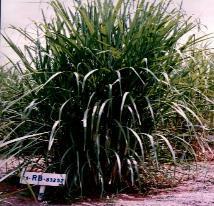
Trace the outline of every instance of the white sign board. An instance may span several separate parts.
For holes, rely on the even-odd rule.
[[[31,184],[35,185],[50,186],[61,186],[65,185],[66,175],[67,174],[59,174],[51,173],[33,172],[27,172],[23,170],[21,174],[20,181],[21,184]]]

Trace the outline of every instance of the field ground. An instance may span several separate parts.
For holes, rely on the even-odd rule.
[[[122,194],[100,201],[88,199],[84,201],[77,202],[70,205],[83,206],[164,206],[209,206],[214,205],[214,161],[212,156],[209,161],[203,162],[194,163],[191,168],[194,168],[190,170],[187,167],[179,168],[177,175],[181,177],[182,181],[175,187],[171,188],[159,189],[154,189],[150,191],[147,195],[132,195]],[[33,198],[28,197],[22,192],[24,191],[18,192],[19,189],[14,184],[6,183],[0,183],[0,196],[2,199],[0,205],[4,206],[8,206],[12,205],[17,206],[22,206],[26,205],[30,206],[43,205],[47,205],[54,206],[46,202],[40,203],[36,203]]]

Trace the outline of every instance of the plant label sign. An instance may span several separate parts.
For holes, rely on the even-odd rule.
[[[50,173],[34,172],[30,172],[22,171],[20,179],[20,183],[23,184],[41,185],[42,186],[61,186],[65,185],[66,178],[66,174],[60,174]]]

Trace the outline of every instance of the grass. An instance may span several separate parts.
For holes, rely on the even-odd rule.
[[[11,83],[2,89],[7,95],[11,84],[15,86],[15,90],[9,99],[1,93],[3,105],[1,112],[3,120],[8,123],[6,131],[4,124],[0,124],[4,131],[3,140],[0,147],[5,156],[43,156],[46,161],[46,171],[66,173],[68,177],[66,189],[67,194],[78,196],[97,194],[104,195],[110,192],[119,192],[125,189],[130,190],[143,190],[145,177],[141,178],[140,170],[149,173],[149,165],[157,170],[162,162],[170,162],[175,164],[188,159],[193,159],[195,155],[193,145],[197,143],[203,151],[207,145],[204,140],[205,135],[212,131],[208,113],[213,112],[213,70],[212,53],[205,47],[199,47],[209,36],[197,37],[191,36],[185,41],[180,40],[198,26],[194,21],[183,14],[182,10],[170,7],[171,1],[166,0],[152,3],[142,0],[134,4],[128,1],[118,0],[115,6],[111,0],[83,3],[75,1],[74,9],[65,7],[58,1],[50,2],[56,16],[49,21],[44,18],[44,23],[35,23],[37,35],[31,35],[20,28],[12,28],[29,40],[29,44],[24,46],[24,50],[20,49],[8,36],[4,38],[19,58],[19,62],[12,62],[13,68],[18,74],[15,81],[13,76],[9,76]],[[5,77],[1,78],[5,83]]]

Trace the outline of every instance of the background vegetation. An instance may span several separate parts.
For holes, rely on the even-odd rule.
[[[213,65],[211,53],[203,44],[209,36],[196,38],[194,34],[186,38],[187,34],[198,26],[192,19],[184,15],[181,9],[172,8],[171,1],[165,0],[152,3],[142,0],[135,2],[118,0],[115,5],[112,0],[90,2],[86,4],[75,1],[75,8],[66,8],[58,1],[50,2],[56,16],[49,22],[44,18],[44,22],[35,24],[37,36],[26,33],[22,28],[13,28],[29,40],[29,44],[24,46],[24,51],[7,37],[4,38],[19,58],[19,62],[11,62],[14,73],[1,72],[1,140],[1,152],[7,157],[14,155],[29,159],[29,157],[45,157],[44,171],[66,173],[68,177],[66,187],[68,194],[83,195],[98,194],[102,195],[111,192],[118,192],[125,189],[138,190],[145,189],[145,178],[151,168],[158,170],[162,162],[170,162],[175,164],[188,159],[193,159],[195,155],[194,148],[196,144],[202,151],[207,147],[205,139],[207,134],[212,132],[213,123],[210,119],[213,114]]]

